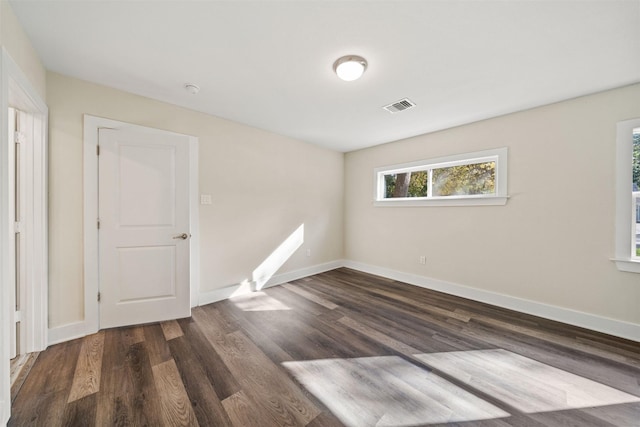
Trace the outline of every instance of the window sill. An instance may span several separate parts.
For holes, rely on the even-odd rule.
[[[373,202],[373,205],[377,207],[417,207],[440,206],[470,206],[505,205],[509,197],[510,196],[485,196],[483,197],[448,197],[414,200],[409,199],[393,200],[377,200]]]
[[[616,266],[619,271],[635,273],[640,273],[640,260],[626,259],[612,259],[616,264]]]

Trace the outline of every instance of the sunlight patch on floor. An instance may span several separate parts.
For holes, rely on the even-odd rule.
[[[244,311],[267,311],[286,310],[290,310],[292,309],[280,301],[270,296],[263,292],[255,292],[230,298],[230,301],[238,308]]]
[[[599,383],[505,350],[504,349],[464,351],[413,355],[418,359],[430,366],[445,373],[526,413],[544,412],[640,402],[640,398]]]
[[[508,413],[473,395],[430,372],[396,356],[382,356],[347,359],[330,359],[306,361],[284,362],[283,364],[295,378],[328,407],[333,414],[349,427],[381,426],[411,426],[449,422],[460,422],[509,417]]]

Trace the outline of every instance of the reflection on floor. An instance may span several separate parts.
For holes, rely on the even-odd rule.
[[[267,311],[288,310],[292,309],[278,300],[269,296],[263,292],[254,292],[249,294],[234,297],[230,298],[234,305],[243,311]]]
[[[382,356],[347,359],[330,359],[282,363],[292,375],[330,409],[333,414],[349,427],[372,426],[411,426],[421,424],[473,421],[505,417],[510,415],[506,412],[462,389],[436,375],[397,356]]]
[[[588,379],[564,371],[502,349],[415,354],[417,360],[426,363],[422,368],[398,356],[388,356],[287,362],[283,364],[296,379],[325,405],[348,427],[377,426],[408,426],[443,423],[475,421],[509,417],[509,413],[446,380],[426,367],[433,368],[507,405],[525,413],[533,413],[605,406],[640,402],[640,398]]]
[[[37,359],[39,352],[25,354],[19,355],[10,361],[10,374],[11,396],[12,403],[18,392],[22,386],[31,368]]]
[[[640,398],[585,378],[564,371],[502,349],[488,350],[463,351],[416,355],[415,357],[428,365],[488,394],[525,413],[532,413],[602,406],[636,402],[640,402]]]

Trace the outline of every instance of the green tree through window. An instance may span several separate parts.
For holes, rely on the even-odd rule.
[[[635,129],[633,134],[633,144],[632,167],[632,177],[633,191],[634,193],[640,191],[640,132],[635,132],[639,129]],[[636,232],[635,230],[636,251],[635,255],[640,257],[640,239],[638,239],[638,224],[640,224],[640,202],[637,197],[634,197],[635,208],[635,212]]]
[[[495,193],[495,172],[496,162],[491,162],[478,163],[433,169],[432,176],[433,196],[479,195]],[[385,175],[385,198],[427,197],[429,184],[429,170],[423,170]]]
[[[640,132],[633,134],[633,177],[634,191],[640,191]]]
[[[491,194],[495,192],[495,162],[488,162],[433,169],[433,196],[469,195],[486,194]]]
[[[428,171],[418,171],[414,172],[385,175],[386,193],[386,197],[427,197],[428,193]]]

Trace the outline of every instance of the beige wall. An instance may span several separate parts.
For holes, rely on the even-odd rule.
[[[609,258],[613,256],[615,122],[640,116],[640,84],[355,152],[343,155],[239,124],[52,73],[47,74],[6,0],[0,0],[0,41],[50,107],[50,328],[83,320],[82,209],[82,113],[199,136],[200,140],[200,193],[213,194],[213,206],[200,206],[201,236],[201,288],[204,292],[243,281],[299,224],[305,223],[305,244],[280,271],[285,272],[342,258],[343,252],[347,259],[640,324],[640,286],[637,275],[618,272]],[[376,208],[372,206],[373,167],[484,149],[509,146],[509,203],[501,207]],[[419,255],[427,255],[427,266],[418,264]],[[307,248],[312,250],[311,258],[303,255]],[[344,224],[342,217],[344,171]]]
[[[640,84],[598,94],[350,153],[345,158],[345,254],[347,259],[373,265],[634,323],[640,323],[640,275],[620,272],[610,260],[614,253],[615,165],[616,122],[640,116]],[[509,147],[508,185],[511,198],[505,206],[457,207],[372,207],[373,169],[377,167],[505,146]],[[427,265],[419,265],[418,257],[426,254]]]
[[[50,289],[49,298],[50,328],[83,320],[83,139],[83,113],[191,135],[199,137],[199,193],[213,195],[213,206],[201,205],[199,210],[201,253],[201,291],[205,292],[251,279],[252,271],[300,225],[305,224],[305,242],[278,273],[291,271],[339,259],[343,257],[342,219],[343,205],[343,154],[323,149],[285,137],[186,109],[49,72],[47,76],[47,96],[50,113],[50,255]],[[306,256],[306,249],[311,249],[311,257]]]
[[[6,0],[0,0],[0,44],[4,47],[26,76],[34,88],[43,99],[46,99],[46,71],[30,41],[21,26],[9,4]]]

